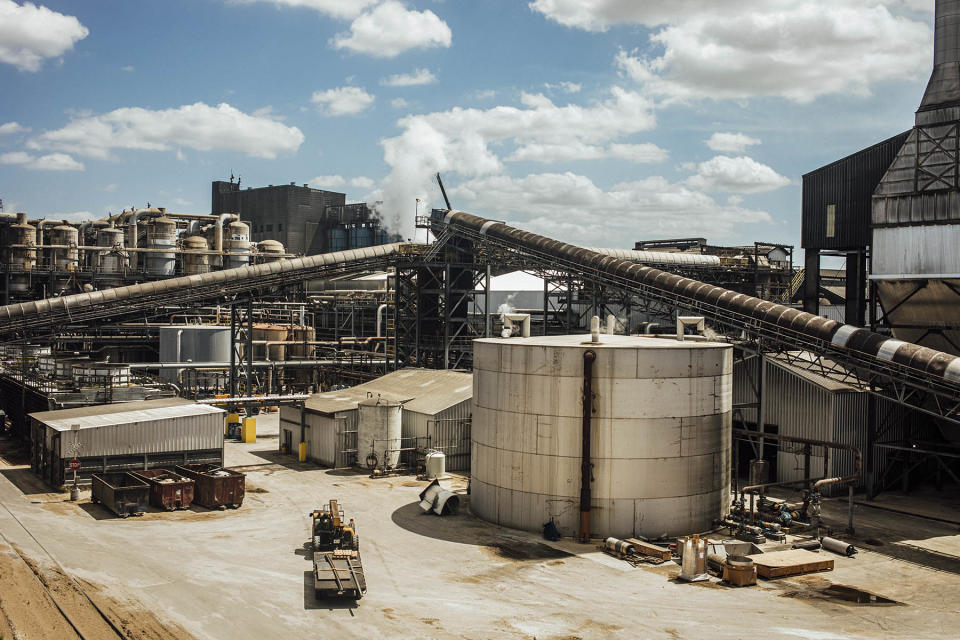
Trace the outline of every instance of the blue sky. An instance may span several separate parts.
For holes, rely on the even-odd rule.
[[[440,170],[455,207],[509,222],[563,240],[595,246],[630,247],[636,239],[699,235],[718,243],[783,242],[799,245],[801,174],[911,127],[932,61],[932,0],[532,0],[286,0],[42,1],[0,0],[0,195],[7,211],[25,211],[32,217],[90,218],[148,203],[183,212],[209,212],[210,181],[240,174],[247,186],[295,182],[347,192],[350,200],[382,201],[384,217],[410,237],[416,197],[430,207],[443,204],[430,177]]]

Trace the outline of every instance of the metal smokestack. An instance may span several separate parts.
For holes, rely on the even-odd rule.
[[[957,112],[960,107],[960,0],[936,0],[935,12],[934,67],[917,114],[917,125],[940,123],[957,119]],[[925,113],[941,109],[945,110],[938,114],[929,114]]]

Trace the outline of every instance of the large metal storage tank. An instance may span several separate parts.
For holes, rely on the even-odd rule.
[[[292,327],[288,335],[289,340],[298,342],[300,344],[289,345],[287,353],[291,359],[304,359],[310,356],[313,352],[314,346],[308,343],[315,341],[316,337],[316,333],[314,327],[302,326],[297,325]]]
[[[287,341],[289,331],[287,326],[262,323],[256,323],[253,327],[253,339],[255,343],[253,346],[253,360],[261,360],[282,361],[286,359],[286,346],[282,344],[273,344],[268,347],[265,343],[255,344],[259,341],[282,342]]]
[[[159,358],[161,362],[230,362],[230,328],[226,326],[204,325],[173,325],[159,328]],[[175,370],[169,370],[175,379]]]
[[[564,536],[578,532],[581,482],[583,355],[589,349],[597,354],[592,369],[591,457],[592,471],[591,533],[595,537],[616,537],[678,535],[706,530],[728,510],[730,499],[730,456],[732,389],[732,347],[726,344],[611,335],[604,335],[600,343],[590,343],[589,335],[480,340],[474,342],[471,509],[480,517],[500,525],[538,532],[552,518]]]
[[[238,221],[233,221],[227,227],[223,247],[225,251],[229,252],[224,259],[224,268],[227,269],[248,266],[250,261],[250,251],[249,226],[245,223]]]
[[[99,260],[98,267],[100,275],[97,282],[102,285],[119,286],[124,283],[122,275],[127,269],[127,259],[123,253],[124,243],[124,230],[112,226],[98,229],[96,237],[97,246],[105,249],[99,252]]]
[[[176,221],[166,217],[158,217],[149,224],[146,248],[154,250],[169,250],[147,253],[143,261],[146,266],[146,272],[152,275],[171,276],[175,275],[176,259],[175,249],[176,241]]]
[[[358,402],[358,451],[357,460],[360,465],[365,464],[369,467],[386,468],[396,467],[399,461],[402,438],[402,403],[371,397]]]
[[[13,244],[25,245],[21,248],[13,249],[9,252],[10,267],[12,271],[21,271],[28,272],[32,271],[36,263],[37,251],[35,247],[36,227],[27,223],[27,214],[18,212],[16,224],[10,226]],[[9,291],[13,293],[22,294],[30,291],[30,275],[15,275],[10,278]]]
[[[193,275],[206,273],[210,271],[209,262],[209,256],[205,253],[208,249],[208,245],[207,240],[203,237],[198,235],[196,236],[189,236],[182,239],[182,247],[184,251],[181,255],[183,275]]]

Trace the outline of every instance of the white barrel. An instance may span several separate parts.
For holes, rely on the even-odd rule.
[[[579,501],[581,489],[584,351],[591,350],[597,355],[592,367],[591,458],[591,531],[594,537],[655,537],[707,531],[729,508],[732,381],[732,347],[727,344],[604,334],[596,344],[586,335],[474,340],[474,384],[472,428],[471,507],[476,515],[497,524],[537,532],[552,518],[563,535],[575,535],[579,527]]]
[[[438,451],[432,451],[427,454],[425,463],[427,479],[435,479],[445,477],[445,454]]]
[[[372,466],[367,460],[371,455],[376,457],[376,468],[392,468],[397,466],[400,457],[402,404],[375,397],[366,399],[358,403],[358,464]]]

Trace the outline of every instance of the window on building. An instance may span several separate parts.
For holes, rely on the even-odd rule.
[[[281,232],[283,231],[283,227],[282,223],[279,223],[278,226],[278,231]]]
[[[831,204],[827,205],[826,216],[826,237],[831,238],[835,237],[836,213],[836,204]]]
[[[268,232],[272,232],[273,228],[273,225],[271,224],[267,224],[266,227],[266,231]]]

